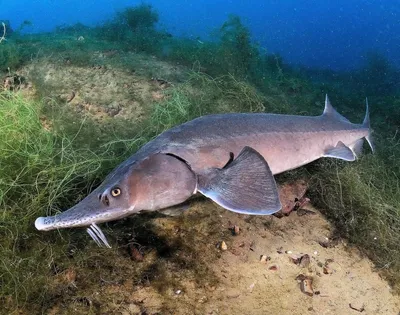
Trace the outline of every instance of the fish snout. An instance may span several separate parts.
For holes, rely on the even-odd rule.
[[[54,217],[38,217],[35,221],[35,223],[34,224],[36,229],[40,231],[47,231],[53,229]]]

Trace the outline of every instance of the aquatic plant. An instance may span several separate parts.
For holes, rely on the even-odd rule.
[[[141,51],[151,53],[157,52],[161,49],[160,41],[165,35],[164,33],[156,30],[155,27],[159,19],[158,12],[149,4],[142,3],[142,4],[132,7],[128,7],[118,13],[111,19],[96,27],[96,32],[98,37],[113,41],[121,41],[124,43],[127,50]]]
[[[396,157],[400,156],[400,151],[395,145],[400,139],[384,140],[378,145],[377,156],[365,156],[354,165],[345,165],[341,163],[324,161],[317,173],[312,176],[312,200],[335,225],[337,229],[337,235],[346,239],[357,246],[375,262],[375,268],[385,275],[395,289],[400,290],[400,251],[399,247],[400,239],[400,189],[399,182],[400,168]]]
[[[14,43],[12,42],[5,42],[0,44],[0,71],[4,71],[5,72],[9,71],[9,69],[13,71],[20,67],[22,63],[22,58],[20,52],[20,47]]]
[[[222,66],[226,72],[241,77],[245,77],[250,71],[253,62],[257,61],[259,56],[258,52],[251,42],[250,33],[247,27],[243,25],[239,16],[235,15],[230,15],[225,23],[220,27],[219,36],[221,43],[219,54],[222,62]]]
[[[118,18],[120,19],[122,23],[128,26],[134,32],[144,28],[148,29],[153,28],[158,21],[159,17],[158,12],[153,9],[151,5],[143,3],[137,6],[125,8],[123,11],[118,14]]]
[[[89,188],[101,166],[101,158],[91,151],[87,150],[73,150],[71,146],[74,136],[69,137],[53,133],[47,128],[49,120],[40,116],[41,104],[24,99],[21,95],[4,92],[0,94],[0,128],[2,135],[2,140],[0,144],[0,285],[0,298],[3,308],[9,305],[16,307],[35,296],[36,298],[45,294],[46,280],[49,275],[46,271],[52,255],[41,241],[34,236],[32,222],[39,213],[48,212],[65,204],[70,200],[80,196],[79,190]]]

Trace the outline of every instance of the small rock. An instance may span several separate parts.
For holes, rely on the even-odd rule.
[[[309,296],[313,296],[314,292],[313,293],[312,282],[312,278],[308,277],[308,278],[303,279],[300,284],[300,288],[302,292]]]
[[[251,294],[252,293],[255,285],[255,283],[253,283],[249,286],[249,290]]]
[[[326,274],[332,274],[333,273],[332,269],[329,268],[329,266],[324,266],[323,269],[323,273]]]
[[[300,258],[300,267],[305,268],[309,267],[310,263],[310,256],[307,254],[306,254],[301,257]]]
[[[300,274],[298,275],[297,275],[295,279],[299,281],[301,281],[308,278],[308,276],[303,275],[305,274]]]
[[[260,260],[260,262],[265,263],[268,261],[266,260],[271,260],[269,259],[271,258],[266,255],[261,255]]]
[[[292,251],[288,250],[284,252],[287,254],[292,254]]]
[[[300,257],[295,255],[291,255],[289,258],[294,264],[299,265],[301,266],[299,267],[305,268],[309,266],[310,264],[310,256],[307,254],[301,256]]]
[[[219,245],[219,249],[223,250],[221,251],[226,251],[227,249],[227,244],[223,241],[221,241]]]
[[[331,248],[336,247],[339,243],[340,239],[337,237],[335,237],[331,239],[327,239],[323,241],[319,241],[319,243],[322,247],[327,248]]]
[[[241,292],[239,290],[235,289],[231,289],[226,292],[226,297],[230,299],[232,298],[236,298],[240,296],[241,294]]]
[[[283,247],[279,247],[277,250],[278,255],[279,254],[283,254],[284,250],[283,252]]]
[[[278,271],[278,269],[279,269],[277,265],[271,265],[268,269],[272,271]]]
[[[239,226],[235,225],[234,224],[233,231],[234,235],[239,235],[240,231],[240,230]]]
[[[183,292],[180,290],[176,290],[175,293],[177,295],[179,295]]]
[[[208,300],[206,296],[201,297],[198,301],[200,303],[204,303],[208,301],[206,300]]]
[[[349,306],[352,309],[359,312],[363,312],[365,309],[364,304],[359,302],[352,302],[354,303],[350,303]]]
[[[295,255],[291,255],[289,258],[290,261],[297,265],[300,263],[300,259],[302,258]]]

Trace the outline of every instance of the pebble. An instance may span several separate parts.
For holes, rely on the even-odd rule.
[[[313,293],[312,280],[311,278],[307,278],[302,280],[300,285],[301,291],[309,296],[313,296],[314,292]]]
[[[353,302],[349,304],[349,306],[350,308],[359,312],[363,312],[365,309],[364,304],[360,302]]]
[[[222,251],[226,251],[227,249],[227,244],[223,241],[221,241],[219,247]]]
[[[323,269],[323,273],[326,274],[332,274],[333,273],[332,268],[331,270],[328,266],[324,266]]]

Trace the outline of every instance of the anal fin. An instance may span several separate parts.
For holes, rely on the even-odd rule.
[[[275,213],[281,209],[278,191],[274,177],[265,159],[255,150],[246,146],[236,158],[222,169],[212,169],[203,174],[198,174],[198,191],[218,204],[228,210],[239,213],[258,215],[267,215]]]
[[[330,149],[325,152],[324,157],[328,157],[340,159],[347,161],[353,161],[356,159],[356,155],[354,154],[353,150],[344,144],[343,142],[339,141],[335,147]]]

